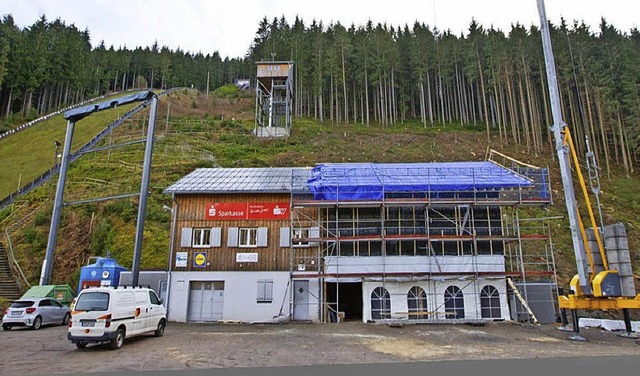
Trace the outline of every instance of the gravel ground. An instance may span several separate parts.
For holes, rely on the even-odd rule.
[[[395,327],[354,322],[338,324],[231,325],[169,323],[164,336],[160,338],[145,336],[128,339],[120,350],[111,350],[105,345],[92,346],[80,351],[66,339],[66,327],[45,327],[40,330],[18,329],[0,332],[0,375],[42,375],[56,373],[110,372],[136,370],[199,369],[205,368],[281,366],[448,360],[542,358],[600,355],[640,355],[638,340],[620,337],[616,334],[599,329],[580,330],[588,342],[575,342],[567,340],[571,333],[562,332],[552,325],[536,326],[506,322],[489,324],[482,326],[460,325],[418,325]]]

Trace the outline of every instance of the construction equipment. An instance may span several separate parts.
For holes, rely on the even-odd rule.
[[[629,309],[640,309],[640,295],[635,295],[635,289],[632,282],[630,288],[623,288],[619,269],[611,268],[602,240],[601,233],[605,229],[597,227],[585,183],[582,175],[569,129],[562,118],[558,86],[548,24],[543,0],[536,0],[540,17],[541,31],[553,119],[554,123],[552,127],[560,168],[578,273],[570,282],[571,293],[558,297],[559,308],[561,309],[563,325],[567,326],[566,309],[571,310],[574,336],[569,339],[584,340],[579,334],[578,309],[595,309],[622,310],[624,316],[625,328],[629,337],[632,332]],[[581,219],[574,192],[570,157],[571,155],[581,189],[585,199],[590,221],[593,231],[597,252],[593,252],[587,237],[587,232]],[[600,257],[600,264],[596,265],[595,255]]]

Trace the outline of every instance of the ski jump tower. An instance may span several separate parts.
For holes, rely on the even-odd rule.
[[[289,61],[263,61],[257,63],[256,102],[254,135],[258,137],[265,137],[269,138],[278,137],[286,137],[290,136],[292,117],[293,77],[293,62]]]

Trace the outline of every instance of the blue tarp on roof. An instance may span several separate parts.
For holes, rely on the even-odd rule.
[[[481,162],[412,163],[376,164],[369,163],[319,164],[314,167],[307,185],[317,200],[382,200],[386,195],[419,192],[427,193],[464,192],[472,192],[480,190],[496,190],[509,188],[528,187],[533,185],[532,180],[489,161]]]

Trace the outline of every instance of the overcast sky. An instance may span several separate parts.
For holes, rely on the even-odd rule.
[[[11,13],[19,27],[31,26],[43,13],[50,21],[58,18],[83,30],[88,27],[93,47],[103,40],[107,46],[135,48],[150,46],[157,40],[159,45],[207,54],[218,51],[222,57],[241,57],[245,55],[254,37],[260,20],[266,16],[269,20],[284,15],[291,25],[298,14],[308,27],[313,18],[327,24],[338,21],[347,27],[352,24],[363,25],[370,19],[376,24],[385,22],[390,25],[412,25],[416,20],[443,30],[449,29],[457,34],[466,31],[473,17],[485,27],[492,25],[507,32],[512,23],[519,22],[527,26],[539,24],[536,0],[373,0],[363,1],[329,0],[312,1],[304,0],[0,0],[0,14]],[[601,16],[617,28],[625,32],[638,25],[639,5],[636,0],[545,0],[548,19],[557,25],[562,17],[568,20],[583,20],[596,32]]]

